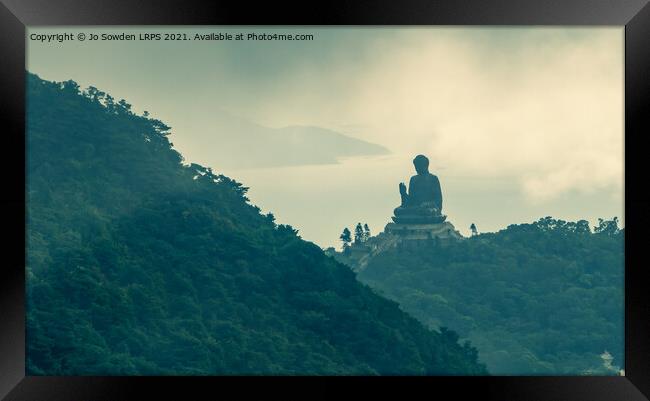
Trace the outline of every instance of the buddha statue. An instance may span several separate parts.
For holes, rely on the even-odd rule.
[[[392,218],[395,223],[402,224],[423,224],[440,223],[444,221],[446,217],[441,213],[442,207],[442,194],[439,179],[428,171],[429,162],[428,158],[423,155],[417,155],[413,161],[417,174],[410,178],[408,192],[404,183],[399,183],[399,190],[401,197],[401,205],[394,210],[395,216]]]

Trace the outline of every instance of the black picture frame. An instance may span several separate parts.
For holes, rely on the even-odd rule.
[[[416,395],[418,389],[427,398],[451,394],[447,399],[544,400],[643,400],[650,396],[650,299],[645,290],[650,287],[643,253],[648,237],[650,198],[644,179],[645,152],[644,135],[650,133],[650,7],[647,0],[612,1],[608,0],[549,0],[447,1],[405,0],[328,1],[287,4],[268,1],[263,3],[151,0],[140,1],[26,0],[0,0],[0,105],[4,150],[0,163],[2,184],[0,213],[5,231],[0,282],[0,396],[8,400],[101,400],[161,398],[180,399],[214,398],[230,390],[241,396],[260,391],[266,396],[276,392],[300,397],[378,394],[403,398]],[[25,219],[25,26],[64,25],[312,25],[608,25],[625,26],[625,302],[625,377],[393,377],[377,378],[355,377],[247,377],[46,377],[25,375],[25,277],[24,273]],[[340,390],[342,384],[353,389]]]

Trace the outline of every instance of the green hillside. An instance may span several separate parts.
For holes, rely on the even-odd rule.
[[[62,83],[47,82],[30,73],[27,82],[27,373],[31,375],[232,374],[486,374],[475,349],[467,344],[459,345],[455,332],[427,330],[422,324],[356,280],[349,268],[324,255],[318,246],[302,240],[290,226],[275,224],[272,215],[262,215],[257,207],[247,203],[245,186],[199,165],[185,165],[168,140],[169,126],[148,117],[134,115],[125,101],[118,101],[94,88],[82,92],[72,80]]]
[[[618,228],[617,219],[601,221],[592,233],[587,221],[568,222],[547,217],[532,224],[513,225],[499,232],[479,235],[447,246],[431,246],[409,251],[391,250],[372,259],[358,277],[384,295],[399,302],[402,308],[432,328],[448,327],[473,342],[491,373],[523,375],[589,374],[612,375],[624,366],[624,308],[624,232]],[[614,359],[607,363],[608,354]]]

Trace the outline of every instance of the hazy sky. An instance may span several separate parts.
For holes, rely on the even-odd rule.
[[[314,41],[78,41],[43,43],[27,39],[27,69],[49,80],[75,80],[83,87],[92,85],[132,104],[137,113],[146,110],[172,127],[172,142],[188,161],[205,164],[250,186],[250,199],[265,211],[272,211],[280,221],[297,227],[304,238],[324,246],[335,245],[343,227],[366,221],[375,233],[382,230],[399,202],[398,183],[414,174],[411,159],[420,152],[431,158],[430,170],[441,178],[445,215],[465,235],[473,221],[480,231],[495,231],[514,223],[531,222],[546,215],[571,220],[618,216],[623,220],[623,46],[623,27],[583,28],[475,28],[471,27],[283,28],[156,27],[138,28],[30,28],[28,33],[118,33],[185,32],[189,34],[216,32],[266,32],[314,34]],[[246,169],[226,169],[206,154],[206,137],[213,135],[217,110],[272,128],[294,125],[318,126],[384,146],[392,152],[389,156],[352,158],[331,165]]]

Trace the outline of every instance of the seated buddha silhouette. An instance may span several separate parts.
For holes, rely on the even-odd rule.
[[[444,221],[446,217],[441,213],[442,207],[442,194],[439,179],[428,171],[429,162],[428,158],[423,155],[417,155],[413,161],[417,174],[410,178],[408,192],[404,183],[399,183],[399,190],[401,197],[401,206],[397,207],[394,211],[395,216],[392,218],[395,223],[402,224],[423,224],[440,223]]]

